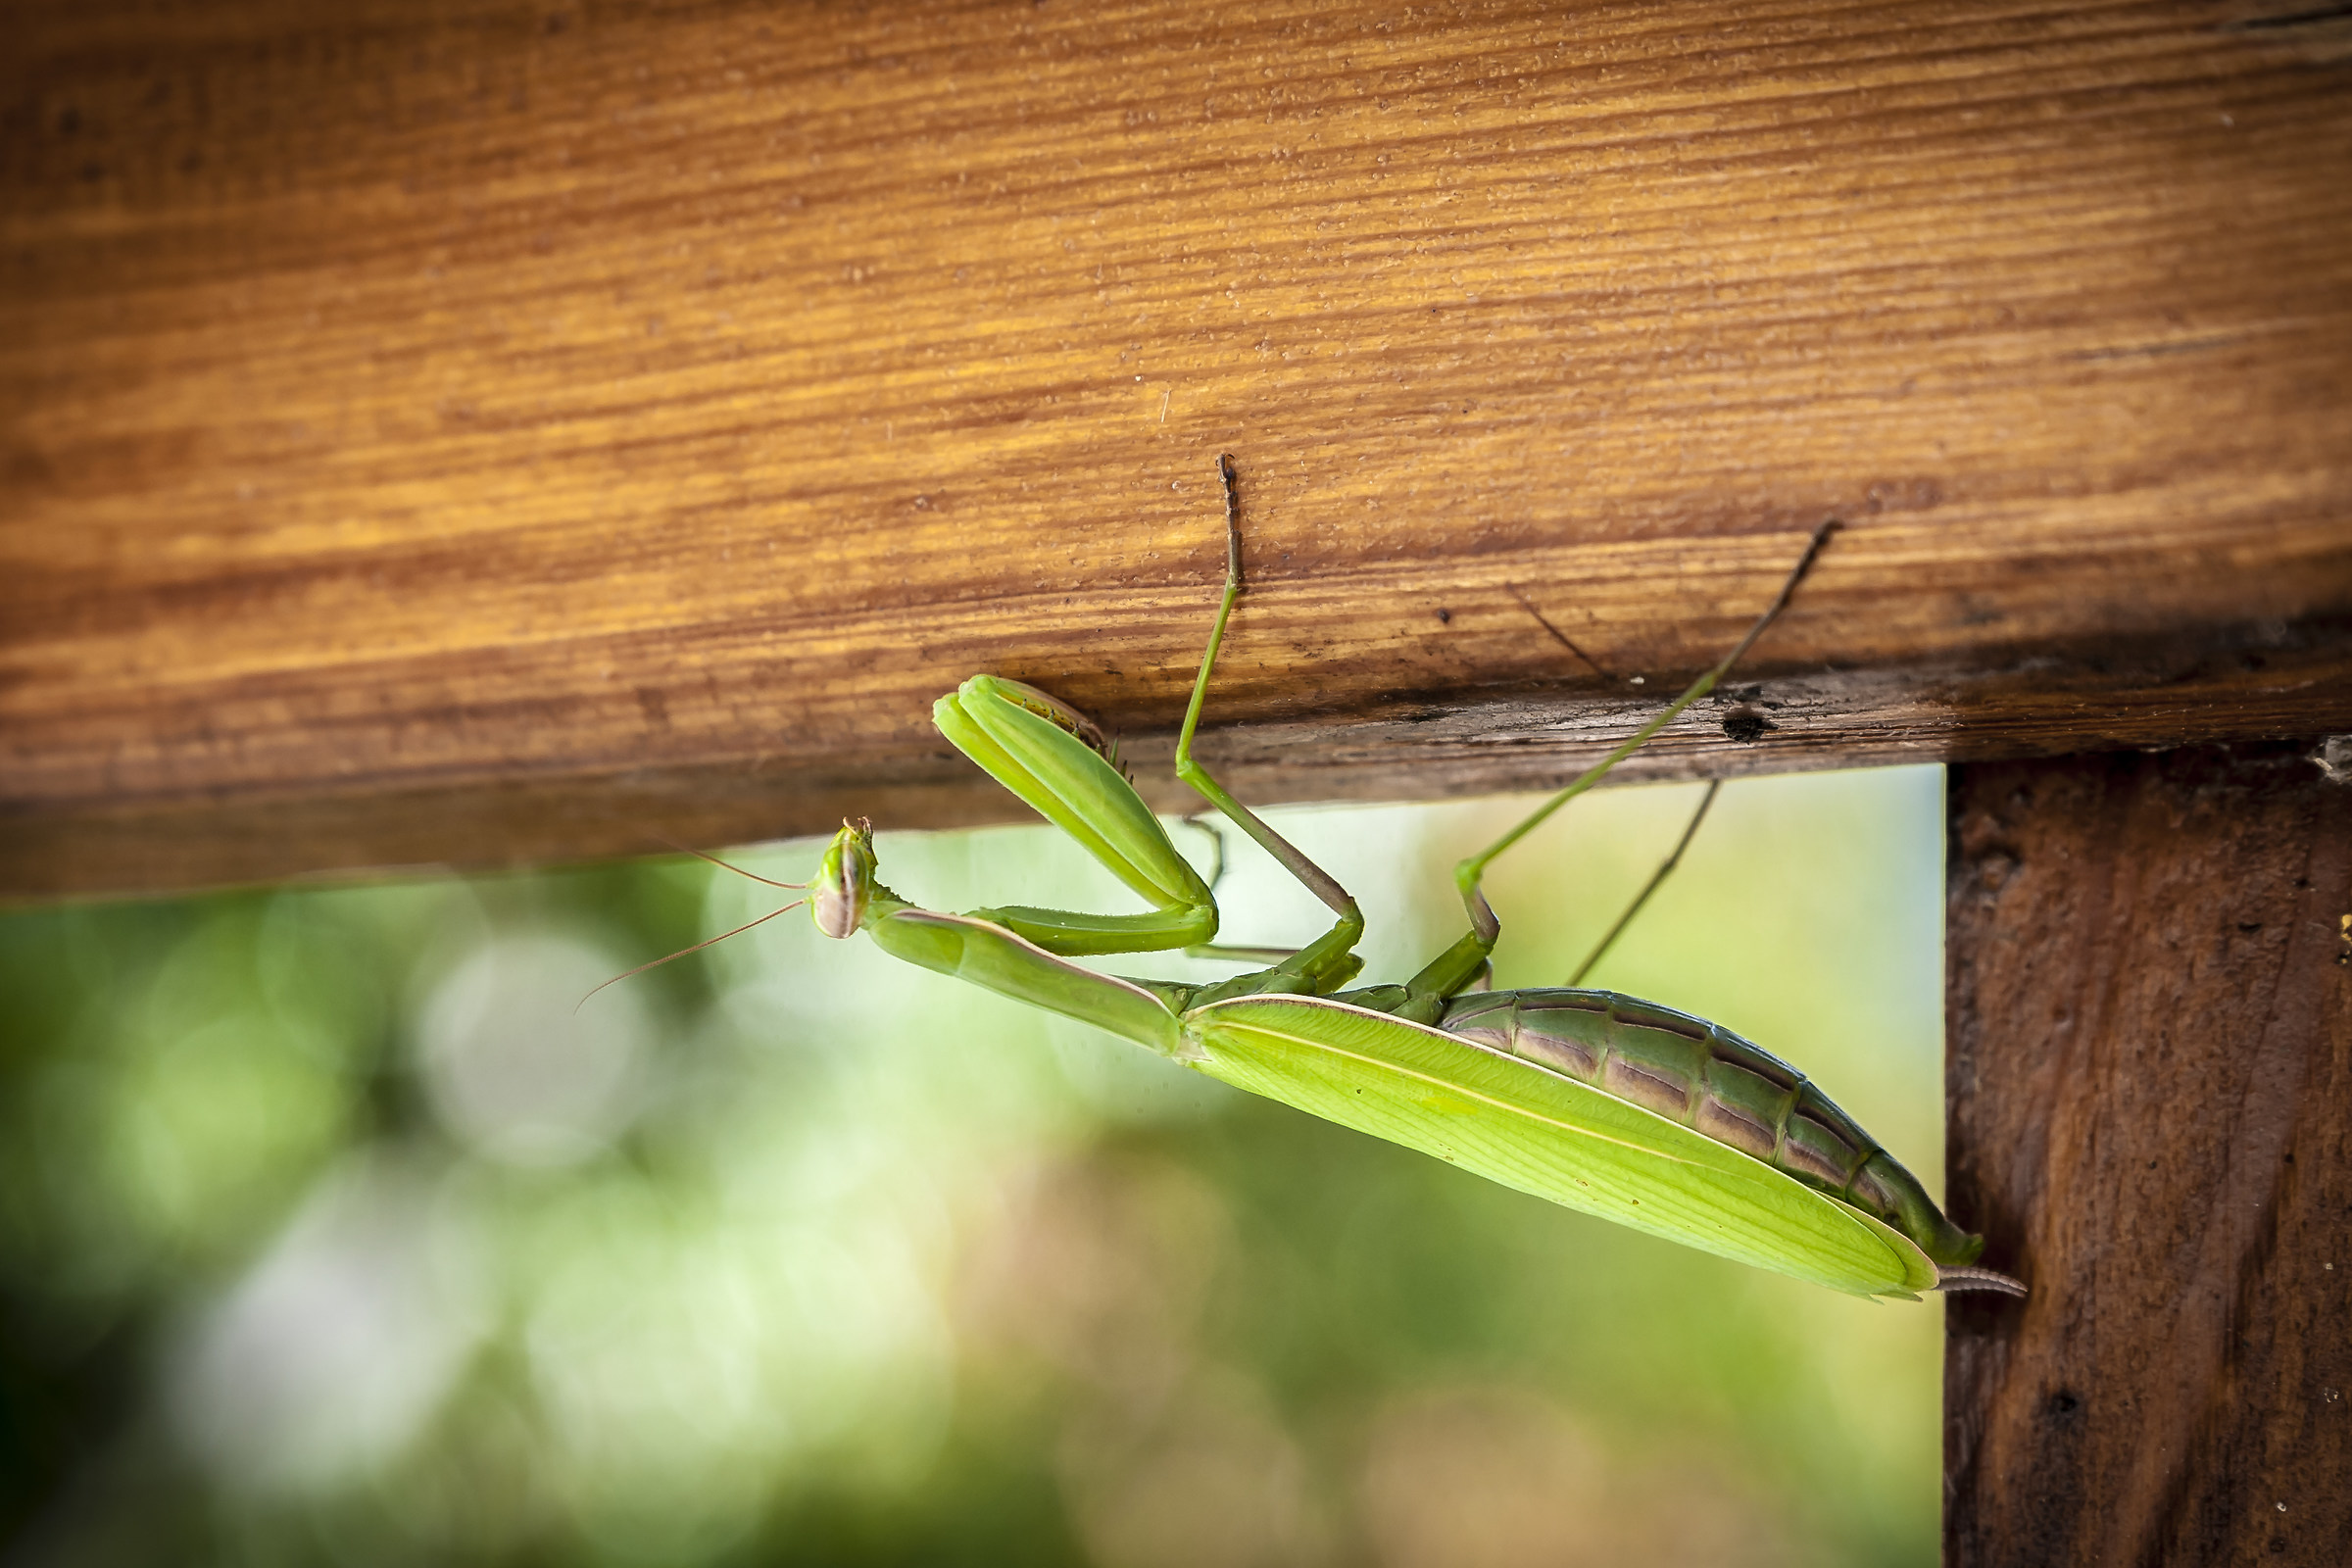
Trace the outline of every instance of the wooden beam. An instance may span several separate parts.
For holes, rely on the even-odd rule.
[[[1732,693],[1643,760],[1650,773],[2018,755],[2352,729],[2352,63],[2339,24],[2291,1],[2029,11],[1964,5],[1393,8],[1357,0],[1195,5],[604,6],[83,0],[9,7],[0,170],[0,888],[24,894],[162,888],[413,861],[497,863],[814,830],[853,810],[894,826],[974,821],[1015,809],[930,733],[929,700],[982,667],[1041,681],[1163,758],[1209,612],[1221,548],[1213,455],[1242,460],[1253,582],[1216,693],[1208,750],[1255,799],[1433,794],[1557,781],[1730,643],[1823,515],[1851,524]]]
[[[2034,1294],[2022,1303],[1956,1298],[1949,1309],[1945,1390],[1947,1566],[2260,1563],[2335,1568],[2352,1553],[2352,786],[2329,782],[2293,748],[2100,757],[1959,767],[1952,775],[1947,1006],[1950,1189],[1955,1216],[1992,1236],[1990,1261],[2028,1277]]]

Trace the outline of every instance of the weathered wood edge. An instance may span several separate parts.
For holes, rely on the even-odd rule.
[[[934,736],[926,749],[803,764],[784,758],[730,767],[647,768],[423,781],[360,780],[341,790],[236,793],[0,815],[0,900],[131,896],[309,877],[409,875],[662,854],[665,840],[714,846],[826,833],[844,817],[866,816],[884,830],[952,828],[1029,820],[1028,810]],[[2108,649],[2098,658],[2021,657],[1996,669],[1830,670],[1731,681],[1612,775],[1621,783],[2299,738],[2352,730],[2352,621],[2329,619]],[[1644,722],[1681,675],[1630,686],[1399,697],[1370,711],[1204,730],[1200,754],[1243,798],[1260,804],[1445,798],[1558,787]],[[1121,747],[1142,792],[1162,811],[1189,812],[1200,804],[1169,776],[1173,734],[1125,735]]]

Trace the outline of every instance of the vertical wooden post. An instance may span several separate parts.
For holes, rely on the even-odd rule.
[[[2336,1568],[2352,1559],[2352,788],[2328,782],[2295,748],[2239,748],[1958,766],[1951,776],[1947,983],[1951,1187],[1955,1216],[1993,1237],[1987,1261],[2030,1278],[2027,1302],[1961,1298],[1950,1307],[1945,1379],[1945,1560],[1948,1565],[2263,1563]]]

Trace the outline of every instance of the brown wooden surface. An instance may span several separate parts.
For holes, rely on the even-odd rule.
[[[2026,1302],[1957,1298],[1949,1308],[1946,1373],[1946,1562],[1950,1567],[2253,1564],[2341,1568],[2352,1556],[2352,788],[2328,782],[2293,750],[2201,751],[1962,766],[1952,772],[1948,978],[1949,1185],[1955,1216],[1992,1237],[1988,1260],[2031,1281]]]
[[[1237,627],[1205,748],[1256,799],[1422,794],[1553,782],[1732,640],[1823,514],[1854,523],[1749,670],[1762,742],[1727,740],[1719,703],[1642,760],[1653,773],[2035,753],[2352,728],[2352,26],[2306,5],[1393,7],[1358,3],[612,7],[81,0],[6,6],[0,146],[0,890],[130,890],[409,861],[497,862],[817,830],[849,809],[896,826],[1013,812],[928,730],[929,699],[980,667],[1039,679],[1164,759],[1220,564],[1212,455],[1241,457],[1256,590]]]

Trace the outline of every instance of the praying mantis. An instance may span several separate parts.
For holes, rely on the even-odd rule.
[[[1231,457],[1221,457],[1228,553],[1224,589],[1176,745],[1174,773],[1313,893],[1336,916],[1329,932],[1268,966],[1206,985],[1118,978],[1071,959],[1171,950],[1233,957],[1276,955],[1213,947],[1220,916],[1210,884],[1174,849],[1165,828],[1116,765],[1114,750],[1091,719],[1034,686],[981,673],[936,703],[933,721],[953,745],[1065,833],[1152,907],[1118,915],[1013,906],[942,913],[906,902],[880,882],[871,825],[847,821],[826,849],[807,900],[818,930],[838,940],[863,932],[892,956],[1104,1030],[1194,1071],[1457,1164],[1507,1186],[1691,1247],[1869,1298],[1975,1289],[2024,1295],[2020,1282],[1974,1265],[1984,1244],[1947,1219],[1916,1179],[1793,1067],[1721,1026],[1628,996],[1574,988],[1480,990],[1501,928],[1481,888],[1487,866],[1714,688],[1787,605],[1837,524],[1819,529],[1776,600],[1730,654],[1614,750],[1455,871],[1469,931],[1405,982],[1355,987],[1364,918],[1347,890],[1220,785],[1192,752],[1218,654],[1244,582],[1237,478]]]

